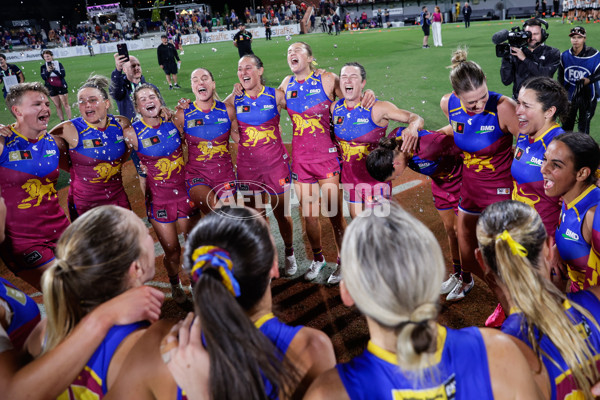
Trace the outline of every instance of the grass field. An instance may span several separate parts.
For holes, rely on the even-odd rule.
[[[289,43],[283,36],[269,41],[261,39],[253,42],[253,50],[264,61],[267,86],[277,86],[289,72],[286,60],[286,50],[291,42],[303,40],[310,44],[320,67],[338,74],[344,62],[357,61],[364,65],[367,71],[367,88],[372,88],[380,99],[391,101],[399,107],[420,114],[425,120],[427,129],[436,129],[448,123],[439,107],[440,97],[451,90],[448,78],[450,57],[453,49],[462,44],[469,47],[469,58],[479,63],[487,74],[490,89],[510,96],[512,88],[503,86],[499,78],[500,59],[496,58],[491,36],[497,31],[521,25],[522,20],[473,23],[467,31],[462,24],[446,24],[442,26],[443,48],[421,49],[422,33],[420,26],[355,32],[345,32],[339,36],[330,36],[322,33],[294,36]],[[185,46],[179,78],[182,89],[169,91],[162,71],[157,64],[155,49],[131,52],[141,60],[145,78],[159,87],[169,106],[173,107],[180,97],[192,97],[189,81],[190,72],[197,67],[203,67],[212,71],[216,79],[218,92],[222,99],[228,95],[237,79],[237,49],[229,42]],[[114,68],[113,54],[104,54],[93,57],[80,57],[60,59],[66,70],[70,93],[70,103],[75,104],[77,89],[92,72],[109,76]],[[549,38],[547,43],[564,51],[570,47],[568,33],[572,25],[561,23],[560,19],[550,19]],[[38,61],[19,63],[29,81],[38,80],[42,58]],[[588,44],[596,47],[600,36],[600,24],[585,24],[588,34]],[[291,140],[291,124],[286,114],[281,118],[286,142]],[[13,119],[6,107],[1,107],[0,112],[0,123],[11,123]],[[598,117],[592,121],[592,136],[600,140],[600,123]],[[54,109],[50,126],[54,126],[58,121]],[[78,110],[74,106],[73,115],[78,116]]]

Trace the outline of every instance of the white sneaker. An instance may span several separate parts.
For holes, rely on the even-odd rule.
[[[181,283],[179,283],[175,285],[171,285],[171,291],[172,297],[176,303],[181,304],[185,303],[187,301],[187,297],[182,286],[181,287]]]
[[[294,275],[297,271],[297,262],[294,254],[285,258],[284,269],[285,275],[288,276]]]
[[[327,281],[327,284],[331,285],[335,285],[337,284],[341,281],[342,277],[341,268],[338,263],[336,267],[335,271],[330,275]]]
[[[464,284],[461,276],[458,283],[451,291],[446,298],[447,301],[457,301],[461,300],[471,291],[474,286],[474,280],[473,277],[470,283]]]
[[[454,273],[456,274],[451,274],[449,275],[449,279],[443,282],[441,286],[440,294],[447,294],[451,292],[456,286],[459,282],[460,278],[460,274],[458,273]]]
[[[326,265],[326,264],[325,260],[321,261],[315,261],[313,260],[309,268],[303,277],[307,280],[313,280],[317,277],[319,273]]]

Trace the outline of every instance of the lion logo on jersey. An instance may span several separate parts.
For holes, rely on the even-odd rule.
[[[477,166],[476,172],[481,172],[485,168],[492,170],[490,171],[495,171],[495,166],[491,162],[491,157],[484,158],[480,158],[472,155],[466,152],[465,151],[464,164],[467,168],[471,168],[471,166]]]
[[[211,160],[215,156],[225,156],[228,152],[227,142],[215,142],[216,145],[214,145],[210,142],[200,142],[197,147],[203,154],[199,155],[196,159],[198,161],[204,161]]]
[[[362,160],[365,156],[369,154],[368,145],[357,145],[353,142],[340,141],[340,144],[344,161],[350,162],[353,156],[359,156],[352,161],[357,161]]]
[[[47,196],[48,201],[53,197],[57,197],[57,192],[55,188],[53,183],[46,177],[46,184],[43,184],[40,180],[36,179],[29,179],[21,186],[26,192],[30,196],[21,201],[22,202],[18,206],[19,209],[27,209],[31,207],[36,207],[40,205],[44,197]],[[33,205],[28,202],[35,201],[37,202]]]
[[[317,132],[324,132],[325,130],[323,126],[317,118],[310,118],[304,119],[300,114],[293,114],[293,121],[297,129],[294,132],[294,136],[303,136],[306,130],[310,130],[309,134],[313,134]]]
[[[270,129],[260,130],[254,127],[248,127],[245,131],[249,139],[242,145],[248,147],[255,147],[259,140],[266,140],[261,144],[267,144],[272,140],[276,142],[277,138],[274,133],[275,131],[275,127]]]
[[[111,178],[119,173],[121,169],[121,163],[114,166],[109,163],[99,163],[94,169],[98,175],[98,177],[92,179],[91,182],[98,183],[102,182],[107,183]]]
[[[180,173],[184,165],[184,160],[182,156],[172,160],[168,158],[161,158],[156,162],[155,167],[161,172],[153,178],[156,180],[167,180],[171,178],[171,173],[177,169],[176,173]]]
[[[521,202],[533,207],[538,203],[540,202],[540,196],[534,194],[530,194],[523,192],[523,190],[517,188],[517,184],[518,183],[514,182],[514,189],[512,193],[512,200],[520,201]]]

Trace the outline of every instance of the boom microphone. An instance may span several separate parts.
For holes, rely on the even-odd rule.
[[[506,30],[502,30],[496,33],[492,36],[492,42],[497,45],[498,44],[500,44],[504,42],[508,39],[509,33],[509,31],[505,29]]]

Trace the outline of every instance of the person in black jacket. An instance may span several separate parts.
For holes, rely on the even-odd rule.
[[[50,97],[56,108],[58,117],[61,121],[65,121],[65,117],[70,120],[72,117],[71,110],[68,99],[68,87],[65,78],[66,73],[63,64],[53,59],[53,53],[49,50],[43,50],[42,57],[46,62],[42,64],[40,73],[46,87],[50,93]]]
[[[464,19],[465,27],[465,28],[469,28],[470,26],[470,21],[472,10],[472,9],[468,2],[465,2],[462,11]]]
[[[527,79],[537,76],[546,76],[552,78],[560,63],[560,51],[553,47],[545,45],[544,42],[549,35],[542,30],[542,20],[535,18],[525,21],[523,27],[525,31],[531,32],[531,36],[528,40],[527,47],[523,48],[511,47],[511,51],[510,55],[503,57],[501,64],[500,72],[502,83],[507,86],[514,83],[513,88],[513,98],[517,99],[521,86]]]
[[[562,53],[559,66],[557,79],[568,91],[571,104],[567,117],[563,123],[563,130],[568,131],[573,130],[578,114],[578,131],[584,133],[590,134],[590,122],[594,115],[600,90],[600,52],[594,48],[586,46],[586,31],[584,27],[577,26],[572,28],[569,35],[571,40],[572,48]]]
[[[169,43],[167,35],[163,34],[161,38],[162,43],[158,46],[157,50],[158,62],[160,66],[166,74],[166,79],[169,85],[169,89],[180,88],[177,82],[177,75],[178,67],[181,63],[177,51],[172,43]]]

